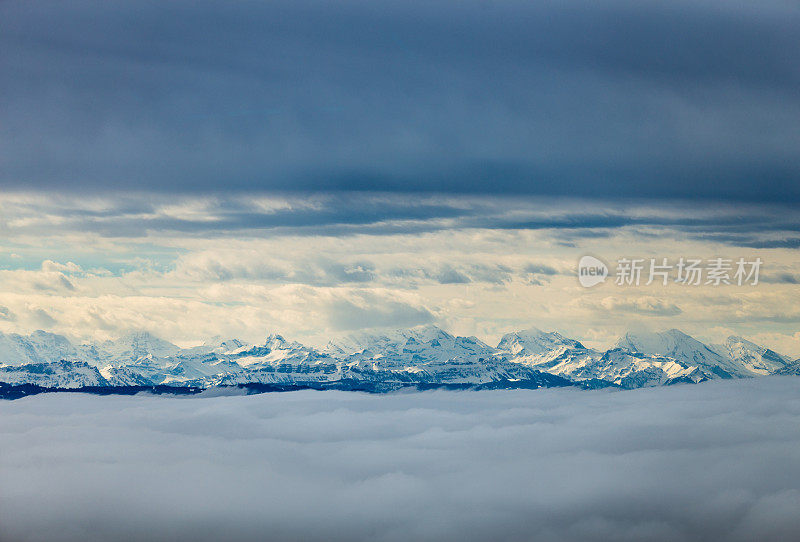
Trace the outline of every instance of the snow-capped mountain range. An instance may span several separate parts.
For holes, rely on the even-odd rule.
[[[62,336],[38,330],[28,336],[0,333],[0,383],[7,385],[31,384],[47,388],[122,387],[160,386],[206,388],[218,386],[263,385],[330,387],[384,391],[410,386],[424,387],[455,386],[481,388],[566,386],[634,388],[682,383],[695,383],[712,379],[800,373],[800,360],[795,361],[740,337],[731,337],[722,345],[707,345],[676,329],[657,333],[626,333],[613,348],[602,352],[558,333],[532,329],[506,334],[495,348],[474,337],[457,337],[433,325],[386,333],[352,335],[317,349],[271,334],[263,344],[248,344],[236,339],[217,338],[201,346],[183,349],[146,332],[133,332],[111,342],[77,345]]]

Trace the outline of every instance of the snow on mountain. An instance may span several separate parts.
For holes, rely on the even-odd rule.
[[[263,345],[244,348],[226,354],[241,366],[251,369],[257,369],[269,366],[292,365],[313,365],[321,363],[331,363],[331,358],[327,355],[319,352],[296,341],[288,341],[280,335],[269,335]]]
[[[671,358],[651,355],[616,348],[601,353],[588,349],[576,356],[571,352],[566,352],[547,363],[546,366],[536,366],[554,374],[561,375],[576,381],[593,380],[601,380],[613,383],[624,388],[634,388],[663,385],[680,382],[697,382],[714,377],[695,366],[686,364]]]
[[[313,383],[346,380],[369,382],[437,384],[484,384],[496,381],[535,380],[541,376],[537,370],[496,357],[496,350],[474,337],[456,337],[433,325],[380,334],[364,334],[354,335],[331,343],[321,352],[276,335],[268,337],[264,345],[243,350],[229,357],[244,370],[218,375],[217,382],[223,384],[254,382],[265,383]]]
[[[381,370],[402,368],[417,369],[424,365],[431,367],[435,364],[449,361],[464,362],[469,361],[488,360],[496,354],[496,349],[490,347],[475,337],[460,337],[454,336],[435,326],[424,326],[395,332],[384,335],[362,336],[348,343],[343,347],[328,348],[328,350],[351,366]]]
[[[672,329],[667,331],[655,333],[649,332],[634,333],[630,332],[618,340],[616,346],[628,351],[672,358],[686,364],[695,366],[720,378],[745,377],[755,375],[743,363],[720,353],[694,338],[676,329]]]
[[[173,344],[157,337],[146,331],[136,331],[127,334],[116,340],[103,342],[98,348],[101,359],[110,361],[133,360],[144,357],[165,358],[177,354],[181,349]]]
[[[199,346],[190,347],[182,350],[181,355],[201,355],[214,353],[221,354],[233,353],[253,346],[249,344],[234,338],[224,338],[220,336],[216,336],[209,339]]]
[[[504,335],[501,339],[497,347],[498,350],[505,351],[516,357],[538,356],[564,348],[584,348],[582,344],[575,340],[567,338],[556,332],[544,332],[535,328],[515,332]]]
[[[81,358],[78,351],[66,337],[43,331],[38,330],[27,336],[16,334],[6,334],[0,333],[0,363],[11,365],[19,365],[35,363],[47,363],[67,359],[75,360]]]
[[[120,367],[116,367],[109,365],[99,369],[99,372],[108,383],[113,386],[151,386],[157,384],[162,378],[161,372],[157,369],[148,372],[153,378],[149,378],[146,371],[137,370],[133,368],[124,366]]]
[[[288,341],[280,335],[269,335],[263,345],[245,347],[224,354],[220,353],[215,356],[218,362],[228,364],[213,378],[216,384],[271,383],[288,384],[299,382],[320,382],[341,379],[337,360],[295,341]]]
[[[162,360],[161,379],[154,375],[147,375],[154,383],[168,385],[193,385],[200,386],[254,383],[271,384],[289,384],[327,381],[341,379],[336,359],[294,341],[289,341],[279,335],[269,335],[262,345],[249,345],[233,339],[222,341],[217,345],[208,345],[187,349]],[[127,368],[138,369],[129,364]]]
[[[624,388],[633,388],[664,385],[679,382],[696,382],[713,377],[694,366],[686,364],[671,358],[635,352],[620,348],[616,348],[603,352],[586,347],[576,340],[566,338],[555,332],[543,332],[536,329],[511,333],[504,336],[498,345],[498,349],[507,352],[512,361],[524,364],[536,369],[564,377],[576,382],[604,381]]]
[[[62,361],[15,365],[0,365],[0,382],[11,384],[34,384],[42,387],[57,388],[76,388],[90,386],[105,386],[110,383],[102,376],[97,368],[84,362]]]
[[[730,336],[723,344],[711,346],[722,355],[729,357],[742,365],[753,374],[764,375],[771,374],[788,366],[791,362],[788,358],[781,355],[768,348],[758,345],[740,337],[734,336]]]
[[[439,339],[447,340],[453,336],[435,325],[424,325],[410,328],[378,333],[365,332],[355,333],[330,341],[322,351],[333,356],[341,357],[362,352],[366,350],[373,352],[378,352],[390,349],[396,348],[410,340],[417,343],[424,343]]]
[[[721,378],[800,372],[786,357],[738,337],[730,337],[723,346],[710,347],[677,330],[655,333],[628,333],[609,351],[598,351],[555,332],[546,332],[533,328],[504,335],[495,349],[475,337],[455,336],[433,325],[384,333],[358,334],[333,341],[321,351],[277,335],[269,335],[262,344],[252,345],[233,339],[216,338],[200,346],[182,349],[146,332],[130,333],[117,340],[94,345],[73,346],[65,337],[39,331],[28,336],[0,334],[0,383],[34,383],[49,387],[173,385],[204,387],[241,384],[319,385],[350,383],[358,389],[395,389],[402,385],[512,386],[549,386],[575,382],[585,386],[612,385],[628,389]]]
[[[556,332],[544,332],[535,328],[507,334],[502,337],[497,347],[500,354],[508,357],[511,361],[522,364],[555,374],[571,378],[573,374],[582,373],[581,368],[600,356],[599,352],[588,349],[578,341],[564,337]],[[597,378],[595,375],[584,377],[577,377],[576,380],[585,380]],[[558,369],[552,368],[558,365]]]

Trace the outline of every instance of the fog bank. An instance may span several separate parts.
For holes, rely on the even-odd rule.
[[[387,395],[310,391],[252,396],[128,397],[50,394],[0,403],[0,540],[404,540],[787,540],[800,535],[800,378],[784,377],[621,392],[566,390],[404,393]]]

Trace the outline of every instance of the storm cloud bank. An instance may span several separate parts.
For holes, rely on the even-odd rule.
[[[0,404],[0,540],[290,540],[786,540],[800,536],[800,388],[798,379],[786,377],[623,392],[561,390],[419,393],[372,396],[352,393],[322,392],[189,398],[46,395]]]
[[[0,5],[0,186],[26,190],[187,192],[277,190],[497,193],[599,197],[668,197],[797,202],[798,155],[800,10],[795,3],[773,0],[751,4],[719,1],[585,2],[450,1],[319,2],[315,0],[260,2],[178,1],[168,3],[82,0],[68,3],[8,1]]]

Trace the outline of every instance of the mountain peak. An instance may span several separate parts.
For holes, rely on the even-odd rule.
[[[742,345],[754,348],[765,348],[751,341],[740,336],[732,335],[729,335],[725,341],[725,344],[730,345]]]
[[[536,327],[530,327],[525,329],[509,333],[508,335],[515,335],[521,337],[540,337],[545,335],[547,333]]]
[[[580,342],[566,337],[557,332],[546,332],[534,327],[527,329],[509,333],[503,336],[497,346],[497,349],[521,356],[528,356],[532,355],[536,356],[565,347],[572,348],[584,348]]]
[[[37,383],[48,386],[107,385],[95,375],[96,370],[113,385],[145,385],[156,384],[208,386],[241,383],[316,383],[366,378],[370,382],[411,382],[481,384],[530,378],[531,370],[583,382],[598,381],[629,388],[678,382],[786,373],[799,370],[789,359],[740,337],[730,336],[724,345],[708,346],[677,329],[654,332],[627,332],[619,341],[620,348],[603,352],[584,347],[581,343],[553,331],[543,331],[534,327],[506,334],[495,349],[474,337],[454,336],[433,324],[372,335],[363,332],[347,342],[331,343],[324,353],[271,333],[262,346],[247,345],[235,339],[215,339],[212,344],[182,349],[143,330],[130,331],[115,341],[75,347],[65,337],[42,331],[26,336],[0,333],[0,381]]]
[[[72,343],[64,336],[41,330],[37,330],[26,336],[15,333],[0,334],[0,363],[16,365],[27,363],[41,363],[54,362],[63,359],[74,359],[78,358],[78,352]]]
[[[124,334],[116,340],[107,341],[101,346],[111,357],[132,358],[145,357],[149,355],[160,358],[168,357],[177,354],[181,349],[172,343],[158,337],[146,330],[133,330]]]
[[[618,340],[615,346],[621,348],[629,350],[654,355],[663,355],[672,351],[680,344],[688,342],[696,343],[700,345],[703,344],[679,329],[674,328],[659,332],[647,331],[629,331],[622,337]]]
[[[716,350],[744,365],[750,371],[757,374],[771,374],[786,367],[792,361],[787,357],[782,355],[768,348],[738,336],[729,336],[723,344],[713,346]]]
[[[265,341],[265,345],[273,349],[281,349],[285,347],[289,342],[282,335],[273,333],[268,335]]]
[[[731,356],[729,352],[712,347],[677,329],[672,329],[661,332],[629,332],[617,342],[617,347],[633,352],[637,352],[649,355],[669,357],[705,369],[711,370],[720,376],[727,378],[734,376],[752,376],[753,372],[751,368],[744,364],[735,356]]]
[[[438,339],[452,339],[455,337],[434,324],[428,324],[397,331],[398,334],[407,339],[412,339],[418,342],[429,342]]]

